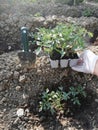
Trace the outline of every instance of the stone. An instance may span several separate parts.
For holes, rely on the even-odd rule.
[[[8,109],[3,109],[3,112],[6,112],[7,110]]]
[[[17,110],[17,115],[18,117],[22,117],[24,114],[24,109],[20,108]]]
[[[14,71],[14,77],[16,80],[19,76],[19,72],[18,71]]]
[[[29,97],[30,96],[24,93],[23,94],[22,96],[24,100],[28,100]]]
[[[25,113],[29,113],[29,109],[27,109],[29,108],[25,109]]]
[[[19,82],[22,83],[24,83],[26,79],[25,75],[21,75],[19,78]]]
[[[17,66],[16,64],[16,70],[20,70],[22,66],[20,65],[22,64],[18,64]]]
[[[96,100],[94,101],[98,103],[98,99],[94,99]]]
[[[21,86],[16,86],[16,91],[20,91],[21,90]]]

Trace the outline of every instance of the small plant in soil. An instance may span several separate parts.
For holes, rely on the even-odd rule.
[[[83,16],[88,17],[89,17],[93,16],[94,12],[95,11],[89,8],[86,8],[83,12]]]
[[[67,105],[64,105],[68,103],[68,102],[74,105],[76,105],[80,106],[81,104],[80,97],[86,98],[86,93],[82,86],[79,86],[75,87],[70,87],[68,92],[67,90],[67,92],[63,90],[63,87],[59,87],[56,91],[51,90],[53,91],[51,91],[48,89],[42,93],[40,102],[39,103],[39,111],[50,111],[52,115],[57,112],[63,111],[63,113],[65,109],[66,110],[65,106]]]

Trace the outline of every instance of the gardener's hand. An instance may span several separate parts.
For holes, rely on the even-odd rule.
[[[94,74],[98,76],[98,56],[93,53],[93,52],[89,50],[85,50],[80,56],[79,60],[77,62],[74,66],[71,66],[72,69],[76,71],[81,72],[87,73]]]

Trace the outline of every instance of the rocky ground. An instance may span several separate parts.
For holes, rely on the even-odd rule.
[[[21,40],[21,32],[20,30],[22,26],[26,26],[30,32],[34,31],[36,27],[43,27],[41,26],[48,27],[54,27],[57,23],[58,22],[72,22],[81,25],[91,31],[94,32],[95,29],[98,29],[98,3],[89,3],[91,2],[81,4],[76,6],[72,6],[64,4],[58,0],[37,0],[37,2],[31,2],[35,0],[20,0],[22,1],[16,0],[18,1],[12,0],[0,0],[0,54],[1,54],[5,51],[7,52],[15,50],[21,49],[21,44],[20,46]]]
[[[38,25],[42,26],[43,24],[47,26],[50,25],[55,25],[55,22],[60,21],[74,22],[84,26],[88,29],[93,30],[97,28],[98,30],[98,13],[96,13],[90,18],[85,17],[81,17],[82,13],[81,14],[80,8],[82,10],[88,6],[80,6],[76,7],[58,4],[54,4],[54,0],[47,4],[46,3],[42,4],[40,1],[36,4],[32,4],[24,0],[19,3],[15,1],[7,0],[1,0],[0,3],[0,55],[0,113],[0,130],[98,130],[98,77],[87,74],[79,73],[72,71],[69,67],[64,69],[58,68],[60,69],[51,69],[49,61],[49,57],[42,53],[41,55],[36,57],[36,62],[28,65],[25,61],[20,61],[18,54],[21,52],[15,50],[20,49],[20,36],[19,32],[20,27],[25,25],[32,30],[33,26],[38,26]],[[39,113],[38,107],[39,96],[46,87],[54,89],[59,86],[69,87],[73,85],[77,86],[79,84],[83,86],[87,94],[87,98],[80,103],[82,104],[80,107],[72,106],[65,108],[66,110],[65,114],[63,115],[50,116],[47,112],[47,114],[43,113]],[[98,55],[98,44],[96,40],[95,46],[89,46],[89,49]],[[98,11],[97,4],[95,6],[90,4],[89,7],[96,7],[96,12]],[[41,17],[36,17],[37,21],[34,19],[34,15],[41,15]],[[22,115],[20,118],[17,114],[20,110]],[[52,14],[54,16],[47,16]],[[74,17],[75,14],[78,18]],[[73,17],[67,17],[71,15]],[[48,17],[46,20],[46,16]],[[5,53],[8,52],[10,53]]]
[[[35,64],[31,65],[32,64],[27,65],[24,61],[24,64],[20,61],[18,56],[19,52],[20,51],[16,51],[16,52],[5,53],[5,54],[0,55],[0,130],[54,130],[97,130],[98,128],[98,78],[95,76],[84,74],[78,73],[73,71],[69,68],[63,69],[51,69],[49,61],[49,57],[42,55],[36,58],[36,60]],[[73,85],[77,85],[80,84],[84,87],[86,88],[87,97],[86,99],[82,101],[82,105],[81,107],[77,107],[73,106],[73,108],[68,108],[69,112],[68,111],[65,115],[59,116],[52,116],[45,114],[40,114],[38,111],[38,106],[39,94],[47,87],[51,88],[52,87],[54,88],[60,85],[67,86],[67,87]],[[98,54],[98,47],[90,47],[91,50],[97,54]],[[17,112],[21,107],[23,114],[21,117],[18,117]]]

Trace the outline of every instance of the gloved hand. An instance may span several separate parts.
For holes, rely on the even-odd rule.
[[[72,69],[76,71],[81,72],[87,73],[94,74],[95,65],[97,60],[98,60],[98,56],[93,53],[93,52],[89,50],[85,50],[80,56],[79,60],[78,60],[74,66],[71,66]]]

